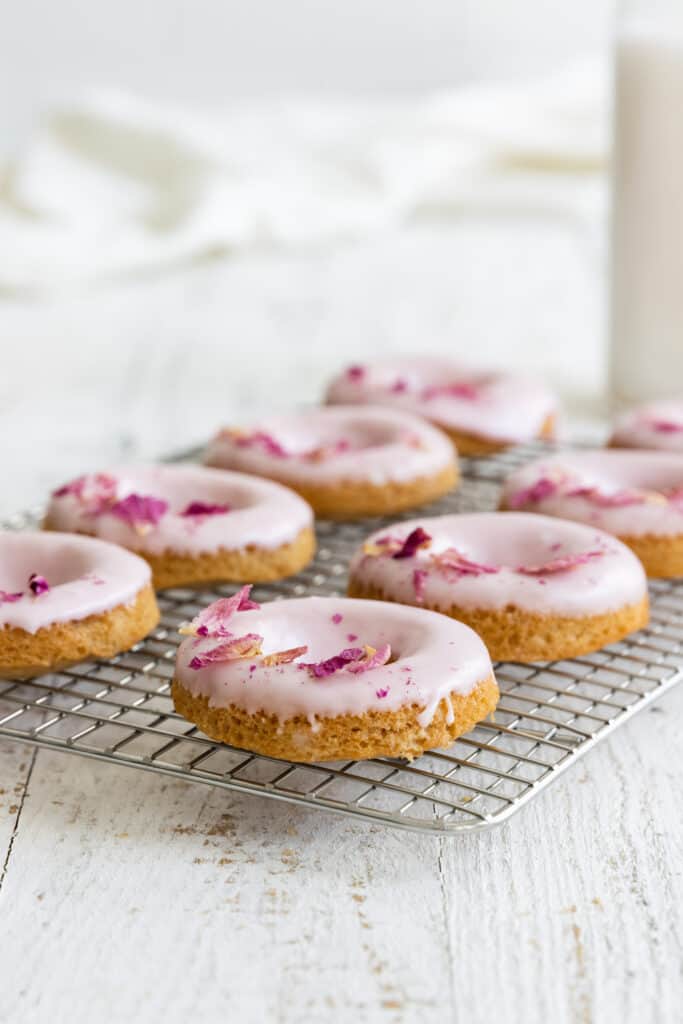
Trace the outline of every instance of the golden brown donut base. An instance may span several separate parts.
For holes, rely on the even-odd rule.
[[[61,669],[85,660],[109,658],[131,647],[145,637],[159,623],[159,612],[152,586],[148,583],[138,594],[133,602],[83,619],[54,624],[40,629],[34,634],[19,628],[7,626],[0,628],[0,677],[11,678],[30,677]]]
[[[333,484],[319,485],[304,485],[283,479],[279,481],[294,490],[310,504],[319,518],[341,521],[370,516],[389,515],[436,500],[452,490],[458,482],[458,472],[454,462],[435,475],[415,478],[405,481],[394,481],[379,485],[351,479],[339,480]]]
[[[241,549],[223,549],[191,556],[168,549],[159,555],[140,550],[134,551],[152,567],[154,588],[158,590],[181,586],[192,586],[203,583],[220,582],[245,582],[258,583],[274,581],[296,574],[310,562],[315,553],[316,544],[314,529],[306,526],[293,541],[272,549],[251,545]],[[51,529],[47,519],[43,525],[43,529]]]
[[[207,697],[193,695],[175,679],[172,685],[172,694],[177,711],[196,725],[211,739],[269,756],[301,762],[311,762],[370,758],[383,756],[413,758],[432,748],[447,747],[459,736],[467,732],[495,709],[500,694],[493,675],[477,685],[469,695],[450,694],[454,719],[448,723],[449,712],[445,700],[440,703],[430,724],[423,728],[417,720],[422,708],[412,705],[388,712],[370,711],[361,715],[343,715],[316,719],[315,732],[305,716],[296,716],[282,722],[276,716],[261,712],[251,714],[234,704],[226,708],[210,707]]]
[[[673,578],[683,576],[683,534],[661,536],[648,534],[639,536],[621,535],[617,537],[632,550],[641,561],[649,578]]]
[[[581,617],[568,617],[538,614],[513,606],[498,610],[463,608],[454,604],[447,610],[426,603],[414,605],[440,612],[468,625],[482,638],[493,660],[528,663],[566,659],[593,652],[647,625],[649,618],[649,602],[647,596],[640,603],[626,606],[612,613]],[[362,586],[352,580],[349,585],[348,597],[392,601],[392,597],[378,588]]]
[[[251,545],[241,549],[222,549],[193,556],[166,550],[160,556],[141,551],[136,552],[151,565],[155,589],[214,582],[241,582],[260,583],[274,581],[294,575],[308,565],[315,553],[316,544],[314,530],[307,526],[293,541],[272,549]]]
[[[456,447],[458,453],[464,456],[484,456],[498,453],[514,446],[512,442],[488,439],[480,436],[466,433],[447,427],[441,423],[436,422],[433,424],[447,434]],[[535,438],[539,440],[551,440],[555,434],[555,422],[556,418],[554,414],[550,414],[545,420]]]

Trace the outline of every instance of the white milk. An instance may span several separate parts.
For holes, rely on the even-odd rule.
[[[612,298],[611,303],[611,394],[616,405],[683,392],[683,0],[678,11],[647,22],[627,22],[618,39],[616,59],[616,98],[613,170]]]

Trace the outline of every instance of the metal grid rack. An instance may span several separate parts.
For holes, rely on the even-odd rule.
[[[349,814],[395,826],[444,836],[491,827],[507,819],[623,722],[675,685],[683,674],[683,582],[657,580],[651,585],[652,619],[649,628],[595,654],[561,662],[534,665],[498,664],[496,673],[502,696],[493,720],[483,722],[448,749],[429,752],[411,763],[382,759],[314,765],[302,765],[264,757],[212,742],[174,711],[169,693],[179,626],[212,600],[235,590],[227,585],[204,591],[171,589],[160,594],[161,625],[132,650],[105,662],[81,664],[72,669],[30,681],[0,681],[0,736],[183,779]],[[264,601],[292,595],[344,593],[349,556],[365,535],[389,520],[368,520],[346,524],[318,523],[319,551],[313,564],[295,578],[254,589],[254,598]],[[495,507],[501,479],[536,451],[528,447],[493,458],[465,461],[461,489],[422,511],[426,514],[487,510]],[[19,529],[35,525],[35,515],[14,516],[4,527]]]

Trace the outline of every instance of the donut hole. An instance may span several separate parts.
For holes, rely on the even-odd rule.
[[[443,526],[427,527],[432,536],[432,544],[420,552],[420,561],[426,563],[448,549],[454,549],[472,562],[485,566],[512,569],[541,566],[559,558],[582,555],[605,544],[605,538],[572,524],[564,524],[555,519],[524,513],[507,512],[449,517]]]
[[[428,641],[428,634],[419,623],[391,622],[385,615],[380,625],[373,615],[363,616],[356,611],[344,614],[340,622],[334,622],[326,606],[317,617],[295,609],[293,602],[283,602],[287,606],[280,611],[280,601],[271,605],[256,611],[241,613],[239,619],[239,631],[256,633],[264,638],[262,647],[265,655],[304,646],[308,648],[307,653],[297,660],[312,662],[324,661],[339,654],[342,650],[370,646],[376,649],[388,643],[391,649],[389,664],[417,655]]]
[[[359,411],[352,419],[342,422],[337,418],[330,418],[329,421],[318,419],[313,423],[302,423],[281,428],[275,435],[280,444],[293,455],[304,456],[317,449],[337,449],[339,455],[346,454],[403,442],[405,438],[405,431],[390,423],[365,416]]]
[[[118,478],[117,499],[122,500],[133,493],[162,499],[168,503],[170,514],[181,516],[192,502],[200,502],[207,505],[224,506],[230,511],[248,509],[257,505],[263,499],[255,492],[253,487],[221,479],[221,472],[212,473],[204,470],[199,474],[191,472],[183,473],[176,472],[174,467],[168,471],[156,469],[148,474],[128,475]]]
[[[6,559],[0,567],[0,589],[11,593],[27,591],[30,576],[36,574],[45,578],[51,588],[76,580],[91,572],[97,571],[92,558],[66,539],[56,551],[53,545],[42,545],[34,543],[18,544],[12,554],[11,559]]]

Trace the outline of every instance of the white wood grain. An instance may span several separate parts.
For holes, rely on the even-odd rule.
[[[681,1004],[683,804],[679,770],[683,689],[633,720],[502,829],[450,841],[405,834],[275,802],[229,794],[12,743],[0,743],[0,864],[6,864],[0,892],[1,1020],[11,1022],[174,1021],[316,1022],[560,1022],[678,1022]],[[440,230],[419,224],[400,237],[294,258],[260,255],[168,279],[126,284],[50,302],[4,305],[0,408],[5,486],[0,498],[3,513],[36,499],[65,475],[130,455],[145,457],[201,438],[230,415],[315,399],[329,370],[342,361],[393,348],[477,349],[490,363],[514,353],[530,366],[544,352],[551,375],[575,391],[586,380],[593,395],[599,390],[599,298],[589,241],[577,224],[519,223],[494,227],[485,221]]]

